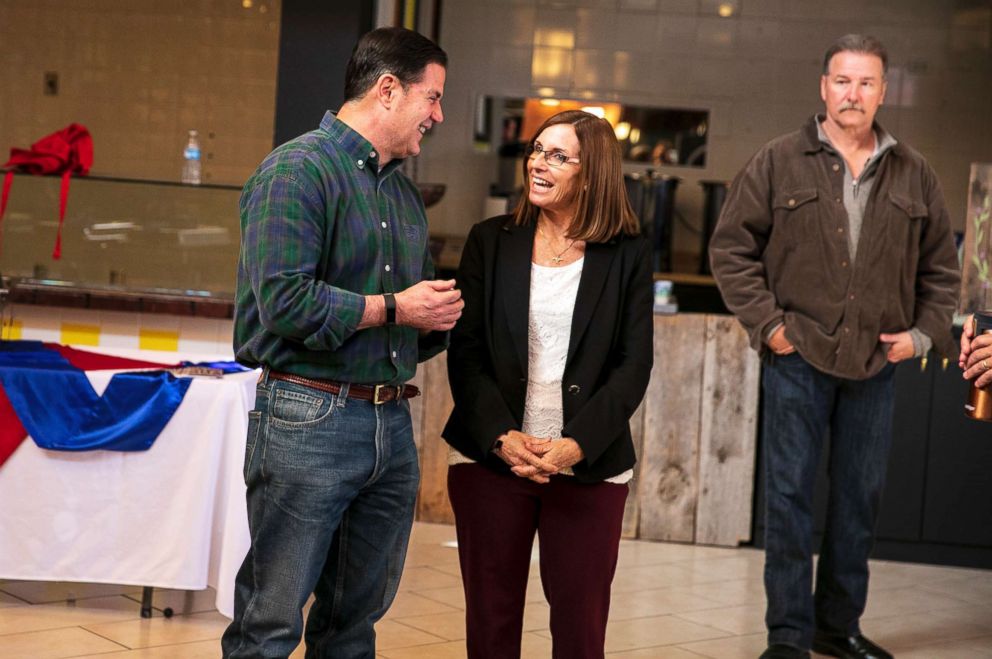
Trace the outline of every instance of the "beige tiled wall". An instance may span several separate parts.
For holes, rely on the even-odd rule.
[[[818,77],[822,52],[833,38],[851,30],[875,33],[887,42],[893,58],[888,104],[879,117],[896,136],[921,150],[938,170],[956,227],[963,228],[969,163],[992,160],[992,26],[992,4],[986,0],[565,0],[454,0],[443,3],[440,41],[451,57],[444,107],[447,121],[426,138],[418,169],[420,180],[447,183],[446,197],[428,212],[434,232],[464,234],[482,215],[483,200],[496,176],[495,157],[472,149],[473,110],[480,94],[527,96],[550,84],[559,95],[655,105],[708,108],[712,114],[709,159],[706,169],[671,168],[666,172],[685,177],[677,195],[679,212],[697,226],[702,207],[700,179],[730,179],[764,141],[794,127],[819,108]],[[23,146],[74,120],[92,129],[96,145],[95,173],[177,180],[186,130],[195,127],[204,135],[205,179],[240,185],[271,146],[276,80],[280,0],[188,0],[166,3],[149,0],[1,0],[0,9],[0,147]],[[61,89],[58,97],[41,94],[45,71],[59,72]],[[691,249],[698,239],[680,227],[675,236],[682,249]],[[734,11],[728,19],[716,15],[724,3]]]
[[[72,122],[84,123],[93,134],[95,158],[92,173],[127,177],[179,180],[187,130],[198,129],[202,138],[204,182],[241,184],[272,145],[281,0],[182,0],[176,3],[151,0],[1,0],[0,5],[0,163],[5,161],[10,146],[27,147],[39,138]],[[49,71],[59,73],[59,94],[54,96],[43,95],[43,76]]]
[[[875,34],[885,41],[892,55],[888,101],[879,118],[890,131],[925,154],[940,175],[955,227],[963,230],[969,165],[973,161],[992,161],[992,2],[953,0],[571,0],[460,0],[444,3],[440,43],[451,56],[444,105],[446,120],[425,142],[420,165],[420,179],[447,182],[447,196],[428,212],[434,231],[463,235],[482,214],[482,202],[496,173],[495,156],[472,152],[472,112],[478,95],[525,96],[548,84],[562,97],[618,99],[637,104],[708,108],[712,113],[709,152],[706,169],[667,168],[665,172],[685,177],[677,193],[678,209],[692,224],[700,224],[702,197],[699,179],[731,179],[758,147],[772,137],[793,129],[822,106],[818,89],[821,55],[833,39],[853,30]],[[678,226],[676,240],[682,249],[694,249],[699,239]],[[734,11],[730,18],[719,18],[717,9],[725,3]],[[545,56],[552,66],[534,65]]]

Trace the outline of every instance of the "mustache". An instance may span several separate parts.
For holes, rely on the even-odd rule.
[[[858,111],[864,113],[864,108],[857,103],[852,102],[848,102],[840,106],[839,112],[843,112],[849,110],[853,110]]]

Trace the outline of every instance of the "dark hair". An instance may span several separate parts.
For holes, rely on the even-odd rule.
[[[610,122],[584,111],[570,110],[553,115],[539,127],[531,141],[531,145],[543,131],[553,125],[568,124],[573,126],[580,146],[578,175],[574,180],[577,190],[577,209],[567,233],[568,237],[589,242],[606,242],[621,234],[637,235],[640,229],[638,220],[629,202],[623,179],[621,148]],[[514,212],[514,222],[520,226],[536,222],[541,209],[531,203],[525,190]],[[523,164],[525,182],[530,179],[526,158]]]
[[[836,40],[826,51],[823,62],[823,75],[828,75],[830,61],[835,55],[841,52],[853,52],[877,56],[881,60],[883,68],[883,76],[888,72],[888,54],[887,50],[880,40],[872,36],[857,34],[847,34]]]
[[[345,81],[345,102],[361,98],[383,74],[389,73],[395,76],[404,88],[421,80],[428,64],[434,63],[447,68],[447,55],[439,46],[419,33],[399,27],[386,27],[367,32],[356,45],[346,68]]]

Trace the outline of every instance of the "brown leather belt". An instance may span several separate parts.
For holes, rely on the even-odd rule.
[[[412,398],[420,395],[420,390],[414,385],[373,385],[351,384],[348,389],[347,398],[369,401],[376,405],[396,400]],[[285,381],[297,384],[335,395],[340,393],[343,384],[329,380],[304,377],[288,373],[270,370],[268,375],[270,379]]]

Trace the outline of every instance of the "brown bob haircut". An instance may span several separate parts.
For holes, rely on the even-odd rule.
[[[531,145],[543,131],[553,125],[568,124],[573,126],[580,146],[578,175],[574,180],[577,190],[577,211],[566,234],[570,238],[595,243],[607,242],[622,234],[630,236],[636,235],[640,232],[639,222],[629,202],[624,184],[621,160],[621,147],[609,122],[584,111],[568,110],[550,117],[539,127],[531,141]],[[541,209],[531,203],[525,190],[513,214],[515,224],[523,226],[536,223]],[[523,163],[524,181],[529,180],[528,163],[526,158]]]

